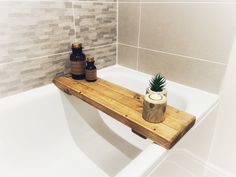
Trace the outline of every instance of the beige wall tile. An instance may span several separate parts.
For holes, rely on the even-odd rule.
[[[140,49],[139,54],[139,70],[146,73],[153,74],[160,72],[164,74],[168,79],[176,82],[181,83],[197,88],[216,93],[218,93],[224,75],[225,69],[225,65],[217,64],[209,62],[180,57],[175,55],[172,55],[156,52]]]
[[[83,1],[86,2],[84,1],[89,2],[93,1],[100,2],[116,2],[116,0],[73,0],[73,2],[79,1]],[[68,0],[66,1],[70,1],[72,0]],[[64,0],[64,1],[65,1],[66,0]]]
[[[123,45],[120,45],[119,43],[118,48],[118,64],[124,66],[134,69],[136,69],[137,59],[137,53],[138,49],[136,48]]]
[[[139,22],[139,14],[140,4],[138,3],[120,3],[118,7],[119,8],[118,13],[118,42],[137,46],[138,44],[138,40]]]
[[[140,2],[140,0],[118,0],[118,2]]]
[[[236,29],[236,23],[235,19],[236,15],[236,4],[223,4],[193,3],[169,3],[165,4],[159,3],[150,3],[146,4],[142,4],[141,31],[140,42],[141,47],[189,56],[223,63],[227,63]]]

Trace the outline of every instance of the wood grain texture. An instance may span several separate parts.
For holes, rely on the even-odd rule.
[[[104,80],[99,78],[96,82],[88,82],[84,80],[73,80],[70,75],[66,75],[55,78],[53,82],[59,88],[68,94],[73,95],[81,99],[100,110],[133,129],[137,133],[142,135],[150,139],[156,143],[168,149],[174,146],[194,124],[195,122],[195,116],[184,112],[175,108],[171,106],[167,106],[165,117],[165,121],[161,123],[152,123],[145,121],[142,117],[143,102],[144,98],[143,96],[130,90],[110,82]]]
[[[143,112],[142,116],[146,121],[154,123],[159,123],[164,121],[165,119],[166,103],[167,102],[160,104],[155,104],[151,103],[146,100],[144,100],[143,108]]]

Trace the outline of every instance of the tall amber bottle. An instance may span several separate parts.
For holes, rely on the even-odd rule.
[[[84,53],[83,54],[82,45],[81,43],[73,43],[72,46],[72,54],[70,55],[71,69],[72,78],[76,80],[80,80],[85,79],[85,73],[86,61],[86,57]]]

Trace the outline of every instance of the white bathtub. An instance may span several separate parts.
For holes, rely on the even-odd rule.
[[[138,177],[145,176],[170,152],[159,146],[132,133],[130,129],[84,102],[73,96],[66,95],[52,84],[12,96],[0,100],[0,177],[91,177],[107,176],[132,177]],[[190,132],[195,128],[217,103],[218,96],[202,91],[169,81],[167,82],[168,96],[168,103],[184,110],[197,116],[196,124]],[[151,76],[116,65],[99,71],[99,76],[103,78],[143,94]]]

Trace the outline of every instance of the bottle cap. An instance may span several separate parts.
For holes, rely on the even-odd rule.
[[[93,62],[95,60],[93,56],[89,56],[91,57],[87,57],[87,61],[89,62]]]
[[[72,43],[72,48],[82,48],[82,44],[79,42],[76,42]]]

